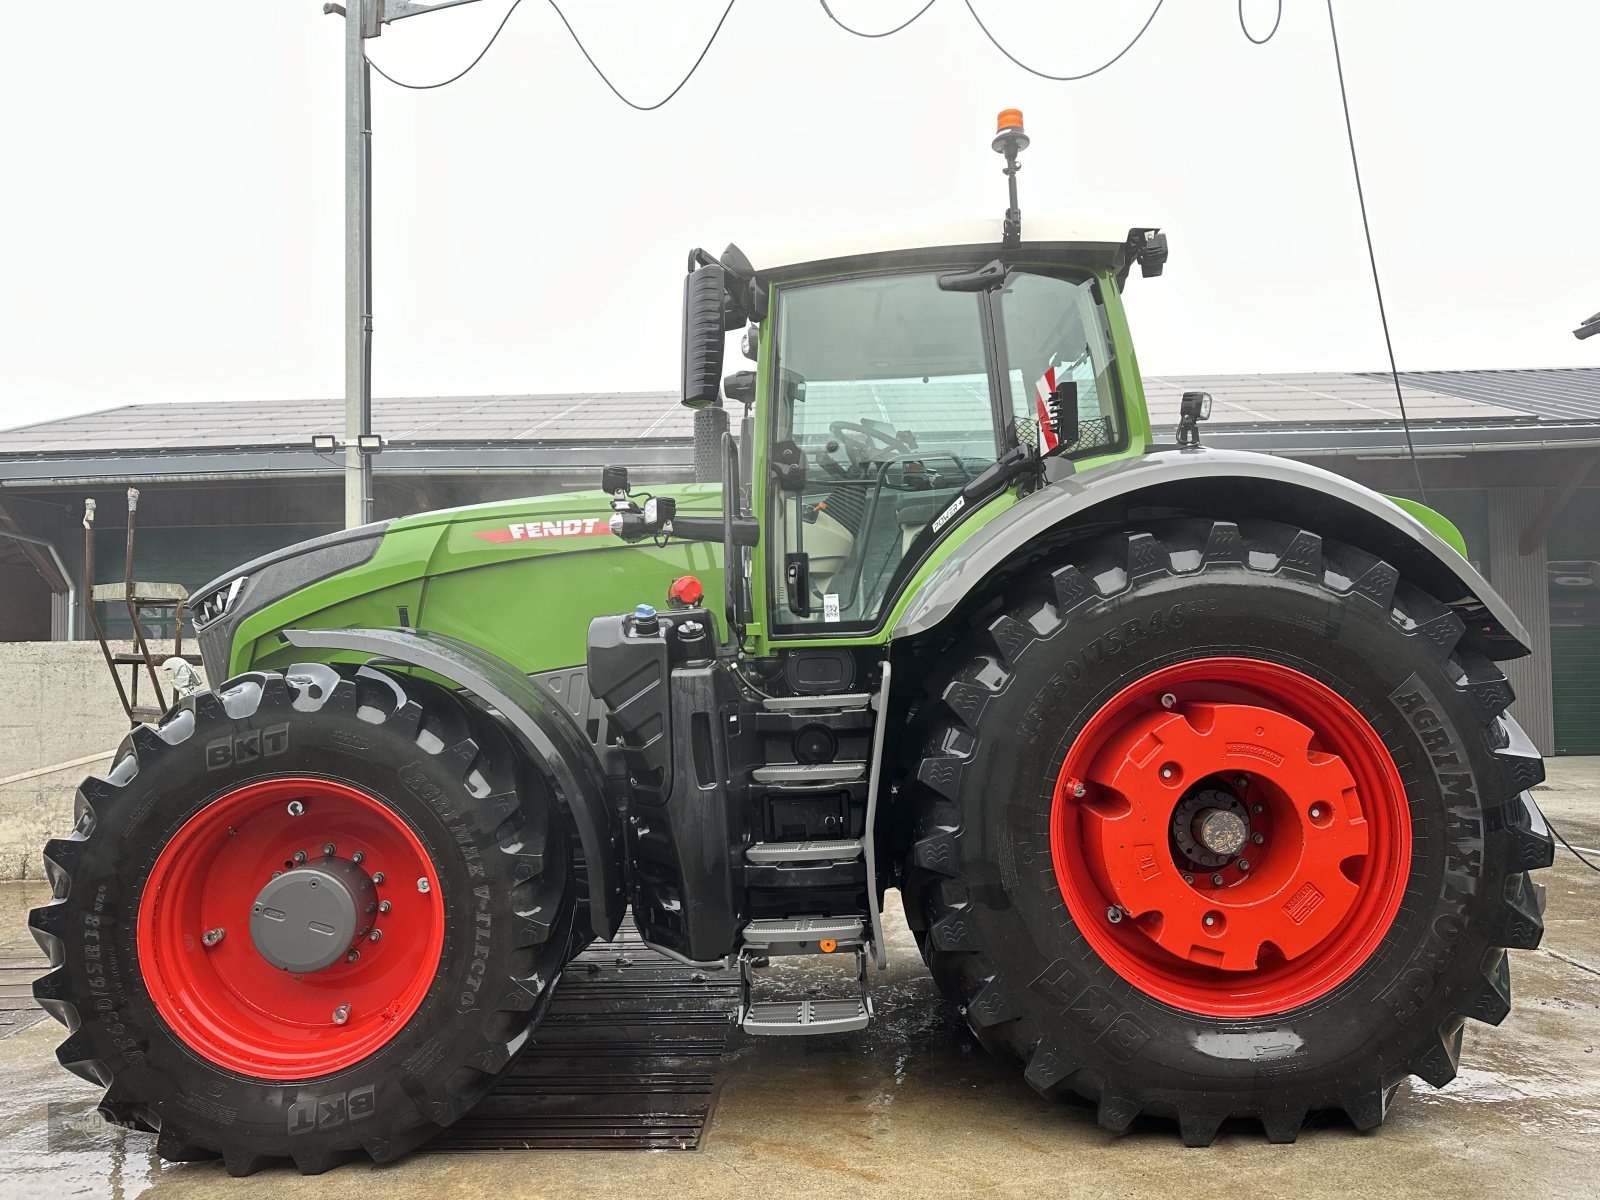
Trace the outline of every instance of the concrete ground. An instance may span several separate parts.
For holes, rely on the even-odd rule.
[[[1153,1125],[1117,1139],[1099,1130],[1088,1110],[1040,1101],[1011,1066],[994,1062],[962,1032],[958,1017],[939,998],[895,912],[891,915],[891,969],[874,978],[879,1017],[867,1034],[826,1040],[734,1039],[719,1100],[701,1152],[546,1152],[420,1153],[388,1167],[348,1166],[309,1180],[282,1168],[231,1181],[217,1164],[163,1165],[145,1136],[104,1129],[84,1131],[81,1150],[47,1145],[47,1102],[92,1101],[98,1090],[58,1069],[51,1054],[61,1029],[47,1020],[0,1040],[0,1197],[261,1197],[294,1198],[619,1196],[772,1197],[1026,1195],[1082,1198],[1164,1196],[1190,1192],[1239,1200],[1260,1196],[1595,1197],[1600,1189],[1600,879],[1559,849],[1555,868],[1541,875],[1550,895],[1544,947],[1513,954],[1516,1007],[1499,1029],[1468,1023],[1462,1075],[1441,1092],[1415,1081],[1403,1088],[1386,1126],[1368,1136],[1330,1119],[1304,1131],[1297,1146],[1268,1146],[1254,1126],[1225,1131],[1210,1150],[1185,1150],[1170,1127]],[[1575,845],[1600,849],[1600,759],[1554,760],[1538,801]],[[42,889],[27,884],[0,886],[0,944],[14,943]]]

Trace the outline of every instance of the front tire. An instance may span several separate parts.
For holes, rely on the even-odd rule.
[[[926,709],[923,751],[910,784],[913,836],[905,874],[909,911],[942,989],[961,998],[978,1039],[1023,1063],[1027,1080],[1046,1096],[1069,1090],[1095,1101],[1101,1126],[1123,1132],[1142,1112],[1176,1119],[1186,1144],[1207,1145],[1228,1117],[1256,1117],[1272,1141],[1292,1141],[1310,1111],[1341,1109],[1363,1130],[1381,1123],[1396,1086],[1412,1073],[1439,1087],[1455,1076],[1465,1016],[1497,1024],[1510,1008],[1506,950],[1538,945],[1544,896],[1526,872],[1552,862],[1551,840],[1525,791],[1543,778],[1540,757],[1505,712],[1512,692],[1495,665],[1465,641],[1459,617],[1372,555],[1285,526],[1180,520],[1082,545],[974,624],[962,665]]]
[[[570,838],[544,788],[495,722],[442,689],[381,671],[310,664],[241,676],[188,701],[157,728],[140,726],[126,739],[110,772],[81,785],[74,833],[48,843],[44,857],[55,895],[29,921],[53,968],[35,983],[35,997],[70,1032],[57,1057],[70,1070],[105,1087],[101,1111],[118,1124],[158,1131],[157,1151],[171,1161],[222,1156],[230,1173],[242,1176],[283,1157],[313,1174],[363,1152],[379,1162],[398,1157],[465,1113],[509,1067],[547,1007],[569,951],[573,922]]]

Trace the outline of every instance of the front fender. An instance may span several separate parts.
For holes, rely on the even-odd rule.
[[[578,897],[594,935],[608,940],[619,928],[626,902],[621,820],[607,793],[606,779],[594,749],[564,710],[548,694],[502,659],[442,634],[396,629],[286,629],[282,636],[294,647],[371,654],[374,662],[398,663],[421,668],[469,691],[498,711],[515,738],[546,776],[560,804],[571,814],[583,850],[588,886],[588,897]]]
[[[1137,505],[1177,509],[1233,520],[1258,518],[1293,524],[1355,545],[1384,558],[1409,578],[1455,608],[1486,654],[1500,660],[1529,654],[1529,636],[1514,612],[1460,553],[1431,529],[1387,497],[1329,471],[1288,459],[1241,451],[1196,449],[1162,452],[1119,461],[1047,484],[995,517],[928,578],[902,614],[892,635],[899,640],[933,629],[988,578],[1032,544],[1073,524],[1091,522]]]

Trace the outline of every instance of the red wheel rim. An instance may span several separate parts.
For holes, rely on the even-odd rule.
[[[1281,1012],[1323,996],[1355,973],[1381,943],[1397,914],[1410,867],[1410,813],[1397,767],[1379,735],[1347,700],[1316,679],[1280,663],[1217,656],[1168,666],[1124,689],[1092,717],[1067,752],[1051,803],[1051,848],[1055,875],[1073,920],[1097,953],[1120,976],[1156,999],[1189,1011],[1220,1016],[1258,1016]],[[1240,822],[1246,827],[1237,851],[1227,854]]]
[[[319,778],[283,777],[247,784],[218,797],[186,822],[156,858],[139,905],[137,947],[143,979],[160,1015],[192,1052],[218,1065],[246,1075],[277,1080],[314,1078],[355,1064],[388,1042],[415,1015],[435,975],[444,943],[443,896],[429,856],[411,826],[376,798],[350,785]],[[296,867],[299,853],[312,863],[331,856],[355,864],[373,881],[374,912],[364,913],[348,954],[322,969],[295,975],[270,963],[254,944],[250,921],[258,895],[275,874]]]

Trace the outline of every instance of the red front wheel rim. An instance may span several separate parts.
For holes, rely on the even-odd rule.
[[[376,797],[345,783],[313,777],[283,777],[246,784],[224,794],[192,816],[161,851],[152,868],[138,909],[137,948],[143,980],[163,1020],[192,1052],[220,1066],[253,1077],[278,1080],[314,1078],[364,1060],[393,1038],[418,1010],[435,976],[444,946],[443,895],[431,858],[410,824]],[[258,946],[251,922],[265,888],[274,878],[307,866],[339,874],[352,901],[352,926],[329,933],[339,941],[336,960],[321,969],[296,972],[273,964]]]
[[[1089,720],[1066,754],[1052,801],[1051,844],[1054,872],[1071,916],[1097,954],[1121,977],[1159,1001],[1205,1015],[1244,1017],[1281,1013],[1330,993],[1369,960],[1395,920],[1409,872],[1412,833],[1403,782],[1383,739],[1349,701],[1322,682],[1282,664],[1240,657],[1213,657],[1160,668],[1117,694]]]

